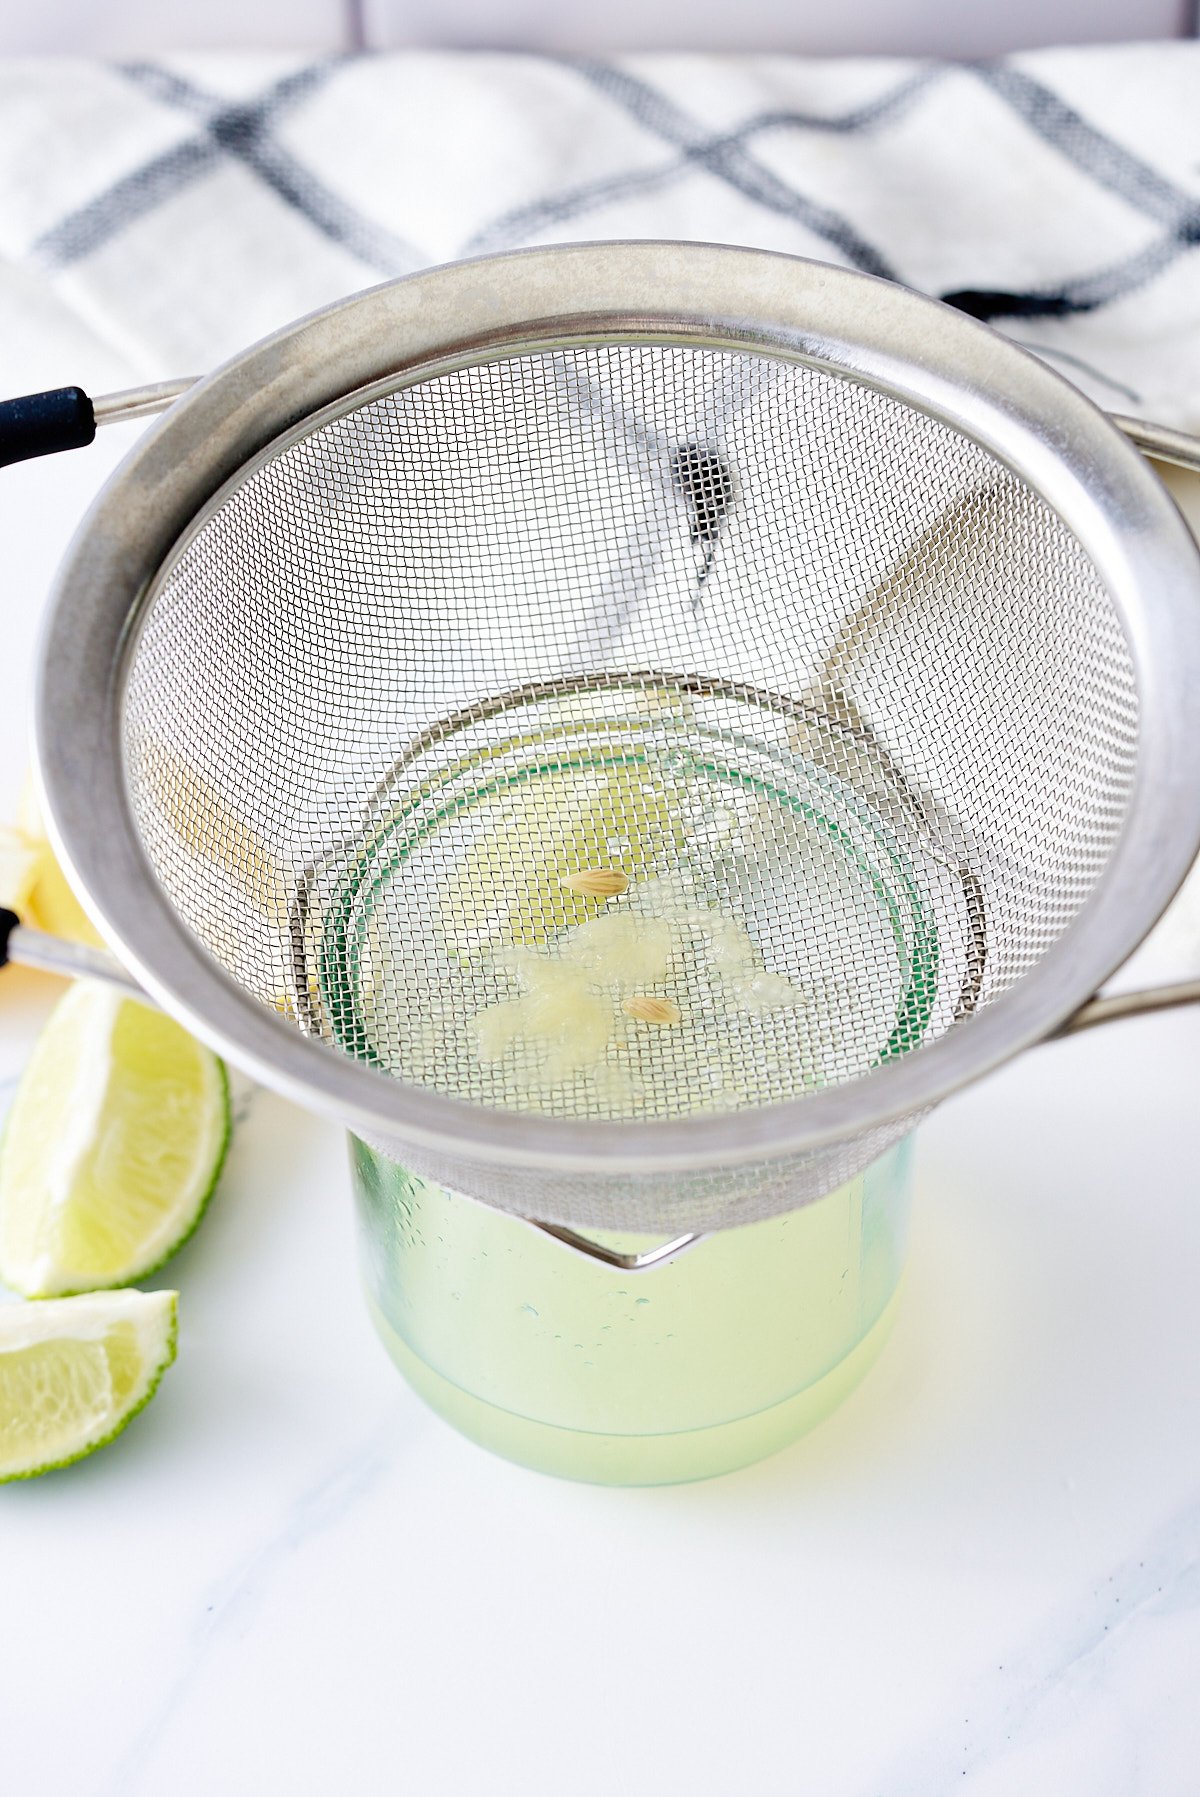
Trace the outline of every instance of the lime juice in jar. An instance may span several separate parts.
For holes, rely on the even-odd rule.
[[[351,1148],[368,1298],[377,1328],[394,1361],[423,1400],[464,1434],[509,1459],[561,1476],[617,1485],[662,1484],[704,1478],[750,1463],[782,1447],[828,1416],[872,1365],[889,1331],[903,1262],[910,1200],[910,1142],[902,1142],[842,1189],[790,1214],[707,1236],[675,1260],[632,1273],[588,1259],[529,1225],[423,1180],[353,1138]],[[604,1235],[606,1245],[632,1254],[655,1245],[648,1237]]]

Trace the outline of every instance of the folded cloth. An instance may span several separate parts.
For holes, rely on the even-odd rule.
[[[0,65],[0,392],[74,381],[95,387],[201,373],[273,327],[377,280],[464,255],[552,241],[655,236],[745,243],[849,265],[948,298],[1037,352],[1109,408],[1200,427],[1200,43],[1170,43],[1039,52],[984,64],[671,54],[596,60],[516,55],[419,52],[310,61],[239,53],[120,65],[41,59]]]

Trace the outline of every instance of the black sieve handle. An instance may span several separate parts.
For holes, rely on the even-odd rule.
[[[0,402],[0,466],[89,445],[95,437],[96,423],[92,400],[81,388],[74,386],[24,396]]]

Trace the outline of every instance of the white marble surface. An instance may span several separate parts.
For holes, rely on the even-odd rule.
[[[72,1470],[0,1491],[0,1789],[46,1797],[222,1797],[410,1792],[423,1797],[720,1797],[736,1792],[824,1797],[1192,1797],[1200,1787],[1200,1203],[1199,1015],[1174,1014],[1038,1050],[946,1107],[921,1131],[912,1268],[900,1321],[877,1369],[831,1422],[769,1463],[703,1486],[629,1493],[570,1486],[506,1465],[459,1439],[408,1393],[373,1338],[358,1294],[346,1170],[339,1134],[264,1093],[245,1097],[228,1173],[204,1228],[163,1275],[181,1290],[181,1354],[154,1404],[119,1443]],[[6,641],[0,668],[1,801],[16,792],[36,617],[48,574],[88,493],[125,445],[110,435],[87,453],[4,472],[0,487]],[[0,1085],[16,1076],[54,984],[10,969],[0,980]],[[1194,901],[1142,956],[1148,970],[1200,965]]]

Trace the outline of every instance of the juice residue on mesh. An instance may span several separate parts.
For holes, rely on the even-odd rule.
[[[759,950],[744,927],[715,907],[696,903],[685,875],[674,873],[639,881],[595,916],[567,927],[542,950],[516,945],[491,954],[492,968],[516,988],[515,995],[484,1007],[470,1019],[476,1051],[485,1064],[516,1052],[528,1067],[531,1089],[551,1087],[578,1074],[590,1074],[605,1101],[637,1100],[635,1073],[621,1065],[621,1052],[636,1032],[684,1026],[699,1012],[723,1014],[765,1011],[802,1003],[805,995],[787,979],[766,970]],[[669,999],[669,1022],[640,1022],[622,1007],[635,996]]]
[[[440,926],[448,948],[459,958],[508,946],[543,948],[568,927],[598,916],[604,901],[567,888],[561,883],[580,868],[618,864],[631,880],[649,872],[663,853],[681,850],[685,832],[668,791],[635,763],[618,763],[607,768],[553,768],[511,788],[497,807],[499,815],[466,856],[442,895]]]
[[[552,768],[498,796],[494,815],[441,894],[438,925],[447,950],[458,963],[484,969],[501,996],[465,1017],[468,1047],[479,1063],[505,1072],[510,1101],[536,1103],[560,1085],[581,1079],[599,1110],[637,1108],[650,1081],[657,1100],[684,1101],[688,1110],[738,1102],[741,1072],[729,1025],[736,1016],[804,1005],[806,993],[768,968],[748,929],[717,906],[703,902],[687,865],[689,852],[720,853],[739,828],[733,813],[708,806],[699,825],[685,795],[635,761],[596,767]],[[617,896],[601,897],[569,884],[585,869],[618,869],[629,883]]]

